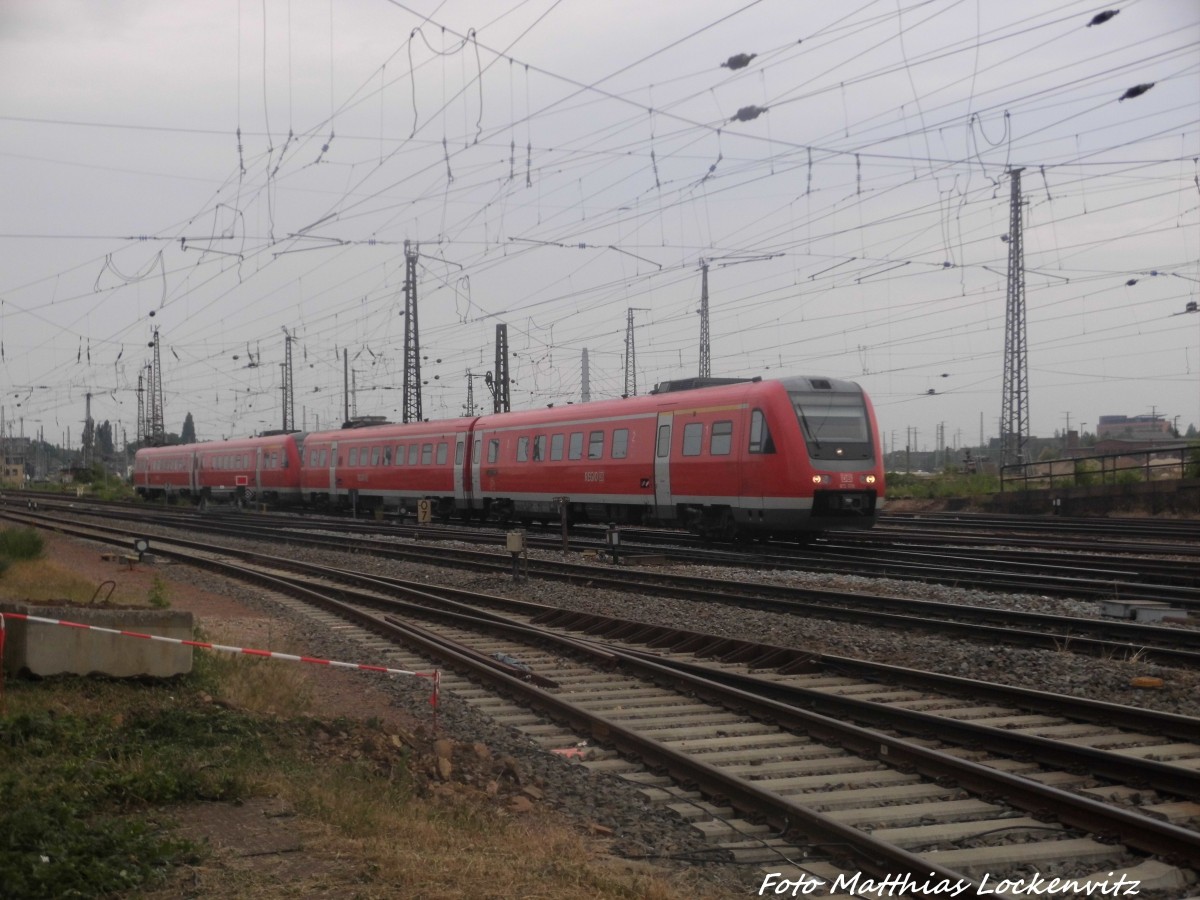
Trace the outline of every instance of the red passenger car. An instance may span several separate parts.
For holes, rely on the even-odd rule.
[[[349,428],[308,434],[303,441],[303,462],[300,486],[305,504],[317,506],[352,506],[360,509],[383,508],[414,508],[419,499],[433,500],[436,514],[446,517],[456,509],[466,510],[466,449],[473,419],[463,419]]]
[[[134,484],[144,497],[172,493],[203,499],[253,498],[271,502],[365,509],[413,509],[419,500],[431,501],[435,515],[502,521],[555,520],[566,503],[571,521],[671,524],[723,539],[748,534],[783,535],[872,526],[883,503],[884,475],[878,431],[871,403],[858,384],[828,378],[794,377],[768,380],[693,379],[665,384],[647,396],[443,421],[382,425],[138,451]]]
[[[299,448],[305,436],[301,434],[277,434],[238,440],[140,449],[135,455],[134,486],[140,496],[151,498],[166,494],[189,498],[196,502],[242,500],[285,505],[300,500],[300,463]]]

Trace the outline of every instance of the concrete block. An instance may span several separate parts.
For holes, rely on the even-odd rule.
[[[172,643],[123,635],[110,634],[89,629],[21,620],[5,617],[4,671],[12,676],[24,671],[39,676],[62,674],[101,674],[116,677],[168,677],[191,672],[193,648]],[[193,638],[193,617],[190,612],[152,609],[102,609],[83,607],[43,606],[19,603],[0,603],[0,613],[16,613],[104,628],[189,640]]]

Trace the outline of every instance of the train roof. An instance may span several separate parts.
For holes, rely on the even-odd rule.
[[[305,436],[303,432],[289,432],[277,431],[262,435],[224,440],[210,441],[139,448],[136,454],[168,455],[183,452],[203,451],[219,449],[224,450],[235,450],[241,448],[255,448],[261,446],[274,446],[289,437],[302,442]]]

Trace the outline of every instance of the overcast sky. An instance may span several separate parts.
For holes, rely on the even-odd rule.
[[[637,389],[697,372],[702,261],[708,260],[713,375],[821,374],[856,380],[873,396],[889,448],[915,427],[920,447],[932,448],[939,423],[953,446],[996,435],[1002,399],[1011,168],[1022,168],[1030,409],[1033,434],[1094,425],[1101,414],[1158,414],[1200,427],[1200,315],[1182,312],[1200,296],[1200,8],[1194,0],[1095,2],[949,0],[819,3],[794,0],[390,2],[386,0],[6,1],[0,4],[0,391],[12,432],[78,441],[88,391],[94,416],[136,432],[136,386],[160,329],[166,430],[177,432],[190,411],[201,440],[280,427],[284,328],[292,334],[297,425],[331,427],[342,419],[342,351],[351,354],[357,414],[401,417],[405,241],[419,245],[418,294],[426,418],[461,415],[468,377],[492,369],[496,323],[508,323],[515,408],[580,401],[582,349],[589,350],[592,399],[623,393],[627,310],[634,309]]]

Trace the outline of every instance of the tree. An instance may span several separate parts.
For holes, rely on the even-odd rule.
[[[182,428],[179,440],[180,444],[191,444],[196,443],[196,436],[193,417],[189,411],[186,415]]]
[[[95,427],[95,451],[102,458],[107,458],[114,455],[113,429],[111,424],[107,419],[101,424]]]

